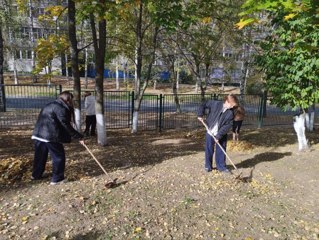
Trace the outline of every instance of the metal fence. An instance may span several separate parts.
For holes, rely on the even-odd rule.
[[[158,95],[144,94],[139,113],[138,124],[138,129],[143,130],[159,130],[182,128],[192,128],[199,127],[200,123],[197,120],[197,110],[202,101],[202,96],[199,94],[179,94],[176,96],[172,94],[162,94]],[[5,97],[0,101],[3,105],[0,109],[0,128],[9,128],[17,126],[33,126],[42,107],[46,104],[56,99],[58,95],[62,90],[61,85],[0,85]],[[291,110],[283,111],[271,103],[270,98],[265,96],[257,95],[239,95],[239,99],[246,111],[246,117],[243,124],[258,128],[257,127],[282,125],[291,125],[293,115],[297,113]],[[134,92],[124,91],[104,91],[104,97],[105,115],[106,129],[132,128],[132,112],[134,108]],[[219,94],[206,94],[204,99],[211,99],[222,100],[225,95]],[[82,124],[85,120],[85,111],[82,111]],[[318,118],[318,112],[316,112],[316,118]]]

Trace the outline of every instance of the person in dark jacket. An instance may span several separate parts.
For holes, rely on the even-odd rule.
[[[236,95],[229,95],[224,98],[224,102],[215,100],[209,100],[205,102],[199,107],[198,112],[198,121],[204,121],[203,116],[206,115],[206,119],[207,125],[209,129],[215,138],[213,138],[207,131],[206,134],[205,157],[205,170],[208,172],[212,171],[212,162],[214,153],[215,141],[216,140],[223,148],[226,152],[227,136],[227,132],[231,129],[233,124],[234,114],[232,108],[238,105],[238,101]],[[230,173],[226,166],[225,155],[218,145],[216,143],[216,155],[215,157],[217,170],[224,173]]]
[[[58,99],[46,105],[41,111],[39,115],[33,131],[32,138],[34,140],[35,148],[32,176],[31,179],[36,180],[43,178],[43,176],[49,152],[52,160],[52,174],[51,185],[55,185],[63,182],[65,178],[64,174],[65,166],[65,153],[63,143],[67,143],[71,142],[71,139],[77,139],[82,144],[84,144],[83,135],[74,129],[71,124],[71,120],[73,105],[73,96],[69,91],[65,91],[58,95]]]

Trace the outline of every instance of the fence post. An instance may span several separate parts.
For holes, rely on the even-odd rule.
[[[160,93],[159,99],[160,103],[159,110],[159,115],[158,124],[159,132],[163,131],[162,130],[162,125],[163,109],[163,102],[164,96],[161,94]]]
[[[263,124],[264,115],[266,111],[265,112],[266,105],[267,95],[265,91],[264,91],[262,95],[260,97],[260,102],[258,110],[258,115],[257,119],[258,119],[257,127],[260,128],[264,125]]]
[[[1,90],[0,88],[0,112],[6,112],[6,101],[5,90],[5,86],[6,85],[2,84],[0,86]]]
[[[62,84],[58,85],[58,92],[60,93],[56,94],[56,97],[57,99],[57,95],[61,93],[62,91],[62,85],[60,85]]]

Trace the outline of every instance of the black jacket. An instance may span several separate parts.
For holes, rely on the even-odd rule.
[[[198,117],[202,117],[207,114],[206,121],[209,128],[210,130],[214,126],[217,121],[218,123],[218,134],[214,137],[218,140],[225,136],[232,127],[233,123],[234,116],[233,111],[232,109],[228,109],[224,112],[222,114],[223,108],[223,102],[221,101],[212,100],[208,100],[201,105],[198,110]]]
[[[50,142],[68,143],[71,142],[71,138],[80,139],[84,136],[74,129],[71,124],[71,111],[67,104],[62,101],[64,100],[59,99],[55,100],[55,101],[48,104],[42,109],[37,120],[35,127],[33,131],[33,136],[47,140]]]

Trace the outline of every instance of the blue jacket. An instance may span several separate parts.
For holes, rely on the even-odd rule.
[[[72,138],[79,139],[83,138],[83,135],[74,129],[71,124],[71,111],[67,104],[61,99],[58,99],[46,105],[41,111],[39,115],[32,135],[49,141],[49,142],[70,143]]]
[[[210,129],[212,129],[216,122],[218,122],[218,134],[214,137],[218,140],[225,136],[232,127],[233,124],[234,114],[232,109],[228,109],[224,112],[222,114],[223,108],[223,102],[221,101],[212,100],[208,100],[201,105],[198,110],[198,117],[202,117],[207,114],[206,121],[209,128]]]

